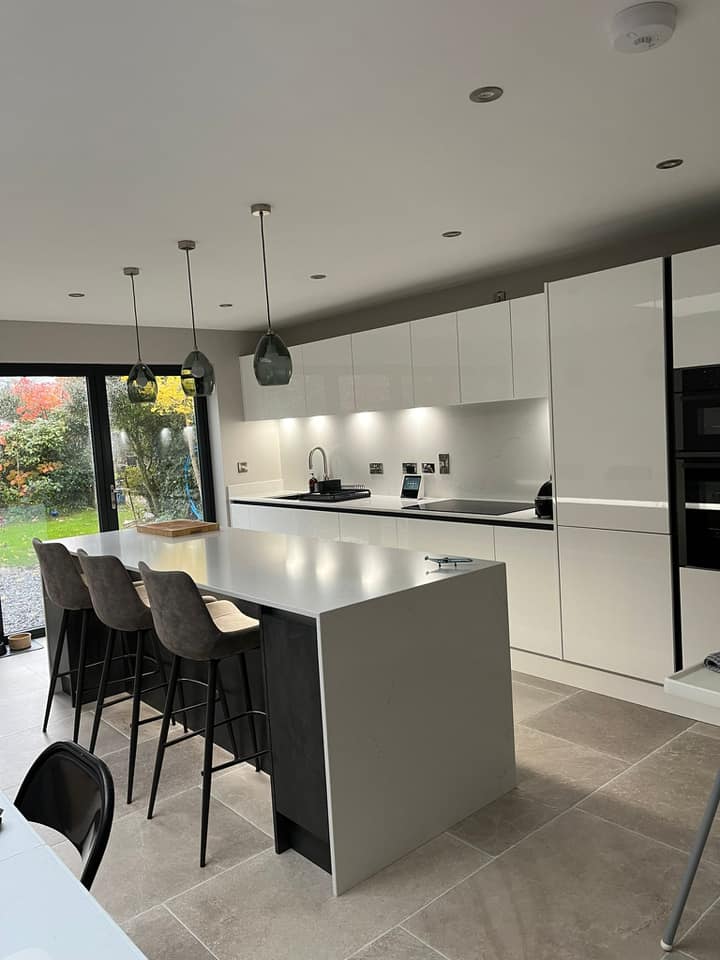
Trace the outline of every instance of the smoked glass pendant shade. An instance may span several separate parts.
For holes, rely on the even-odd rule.
[[[254,354],[254,371],[257,381],[261,386],[276,385],[286,385],[290,382],[292,375],[292,360],[288,349],[280,337],[274,331],[268,331],[260,338]]]
[[[192,397],[206,397],[212,395],[215,384],[215,377],[213,365],[203,353],[197,349],[193,349],[188,355],[182,365],[180,374],[182,387],[186,395]]]
[[[128,398],[131,403],[153,403],[157,398],[158,388],[156,379],[150,367],[142,361],[138,361],[132,368],[128,376],[127,385]]]

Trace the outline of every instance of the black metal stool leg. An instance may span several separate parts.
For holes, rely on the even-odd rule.
[[[172,660],[170,674],[157,750],[147,815],[147,819],[152,819],[160,778],[163,759],[166,746],[172,712],[174,705],[175,694],[181,660],[180,656],[174,655]]]
[[[161,679],[161,683],[167,694],[168,684],[168,678],[159,642],[155,633],[151,630],[151,638],[158,670]],[[171,721],[173,727],[175,724],[175,720],[172,716]]]
[[[79,646],[78,665],[76,678],[75,707],[73,733],[73,741],[78,744],[84,689],[85,670],[87,655],[87,631],[89,615],[89,611],[85,609],[82,612],[80,642]]]
[[[200,866],[204,868],[206,861],[207,835],[208,831],[211,790],[214,737],[215,707],[218,661],[211,659],[208,663],[208,682],[206,716],[203,771],[202,798],[201,840],[200,851]]]
[[[64,646],[68,620],[68,611],[64,609],[62,613],[60,628],[58,636],[57,643],[51,674],[42,731],[46,732],[59,671]]]
[[[105,652],[97,694],[97,698],[89,749],[91,753],[94,753],[100,726],[104,702],[115,643],[115,631],[108,629],[108,633]]]
[[[136,637],[135,672],[133,685],[129,756],[127,795],[127,804],[132,803],[132,799],[139,726],[144,654],[144,631],[138,631]]]
[[[246,658],[245,652],[239,654],[244,697],[246,710],[251,711],[253,708],[251,691],[249,681]],[[258,754],[258,742],[256,726],[255,715],[251,714],[249,718],[252,745],[253,753]],[[259,772],[261,768],[261,761],[259,757],[255,757],[255,770]]]
[[[226,725],[228,729],[232,748],[235,759],[239,759],[240,755],[237,740],[233,724],[231,720],[231,715],[221,675],[218,673],[217,683],[218,695],[226,718],[229,722]]]

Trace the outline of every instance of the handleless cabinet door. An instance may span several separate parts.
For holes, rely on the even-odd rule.
[[[451,313],[410,322],[414,389],[414,405],[419,406],[451,405],[460,403],[457,314]]]
[[[305,385],[302,346],[289,347],[293,368],[293,373],[289,384],[280,386],[262,386],[257,383],[254,373],[252,356],[240,357],[241,381],[245,420],[275,419],[291,417],[301,417],[306,415]]]
[[[352,344],[356,410],[406,409],[413,406],[413,391],[410,334],[410,323],[405,323],[351,334]]]
[[[240,504],[230,503],[230,524],[232,528],[248,529],[252,529],[250,516],[251,506],[244,504]]]
[[[513,395],[517,399],[544,397],[548,395],[548,347],[546,298],[543,293],[510,301],[513,373]]]
[[[670,536],[632,532],[560,527],[558,533],[564,659],[640,679],[659,682],[675,670],[672,623]]]
[[[495,559],[506,564],[510,642],[512,647],[558,658],[562,657],[560,622],[560,600],[556,532],[542,529],[537,530],[507,526],[495,526]]]
[[[396,518],[367,515],[344,513],[339,514],[340,536],[341,541],[389,547],[397,547]]]
[[[720,245],[672,256],[673,298],[674,367],[679,367],[720,364]]]
[[[472,403],[513,399],[510,316],[510,305],[508,300],[462,311],[457,314],[460,369],[460,394],[462,403]]]
[[[478,559],[495,560],[493,525],[433,520],[423,518],[413,519],[402,517],[397,522],[399,547],[434,555],[454,555]]]
[[[308,416],[327,414],[344,414],[353,412],[355,407],[351,339],[349,335],[303,344],[303,359],[307,408],[306,412]]]
[[[654,260],[549,284],[550,344],[557,520],[562,525],[668,533],[668,513],[662,261]]]
[[[288,532],[317,539],[332,540],[339,540],[339,520],[337,512],[322,508],[297,508],[292,511],[294,515],[292,528]]]

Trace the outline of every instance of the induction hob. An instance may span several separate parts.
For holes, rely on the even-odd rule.
[[[534,506],[529,502],[494,501],[472,500],[453,499],[430,502],[422,502],[404,507],[403,509],[436,512],[487,515],[498,516],[530,509]]]

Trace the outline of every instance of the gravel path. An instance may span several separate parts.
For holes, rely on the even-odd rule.
[[[40,574],[38,567],[24,568],[2,566],[0,570],[0,601],[2,605],[3,627],[6,634],[44,625],[44,614]]]

